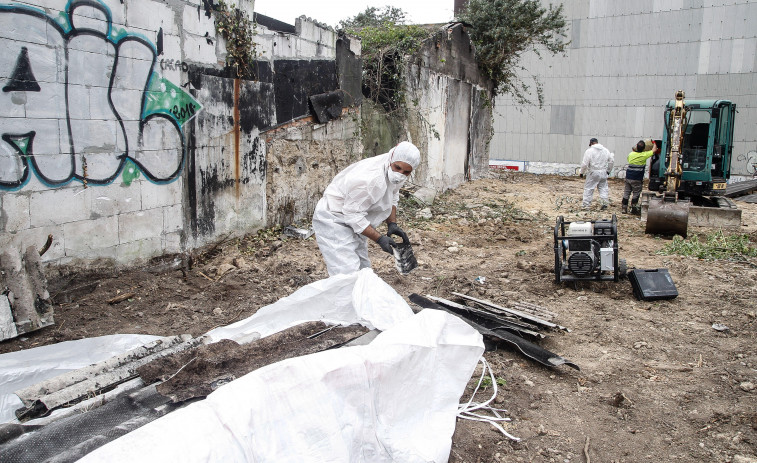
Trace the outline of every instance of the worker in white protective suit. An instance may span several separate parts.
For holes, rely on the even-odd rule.
[[[387,153],[359,161],[349,166],[338,174],[327,187],[323,196],[316,206],[313,218],[313,227],[318,245],[324,257],[329,275],[351,273],[370,266],[367,249],[367,239],[374,241],[387,253],[393,254],[393,248],[396,244],[390,235],[395,235],[407,242],[407,236],[396,223],[396,210],[399,198],[399,190],[411,173],[420,163],[420,151],[410,142],[401,142]],[[387,234],[381,234],[376,230],[383,220],[387,222]]]
[[[582,204],[582,209],[588,210],[591,204],[595,186],[598,190],[600,199],[601,210],[605,210],[609,203],[609,189],[607,178],[612,170],[614,162],[614,154],[601,145],[596,138],[590,138],[589,148],[585,151],[581,165],[580,172],[581,177],[586,176]]]

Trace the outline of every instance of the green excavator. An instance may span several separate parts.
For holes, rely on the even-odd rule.
[[[677,91],[674,100],[669,101],[665,109],[665,121],[662,139],[658,141],[660,152],[652,158],[648,190],[657,193],[649,197],[645,233],[687,236],[689,213],[692,207],[716,208],[721,207],[730,173],[733,144],[733,134],[736,105],[728,100],[685,100],[684,91]]]

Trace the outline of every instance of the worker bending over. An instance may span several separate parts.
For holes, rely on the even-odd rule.
[[[609,189],[607,178],[613,168],[614,160],[614,154],[601,145],[596,138],[591,138],[588,149],[584,153],[580,170],[580,176],[586,175],[582,204],[582,209],[588,210],[592,201],[594,188],[598,188],[600,199],[601,209],[604,211],[609,203]]]
[[[411,173],[420,163],[419,149],[409,142],[402,142],[387,153],[358,161],[337,174],[326,189],[314,212],[313,223],[317,243],[323,255],[329,275],[351,273],[370,266],[367,250],[367,239],[374,241],[387,253],[393,254],[393,248],[396,244],[390,235],[400,236],[406,242],[407,236],[396,223],[396,209],[399,198],[399,190]],[[387,235],[381,234],[376,230],[383,220],[387,222]]]
[[[622,213],[628,213],[629,196],[631,199],[631,213],[637,215],[641,215],[641,208],[638,203],[642,188],[647,159],[659,152],[659,149],[653,141],[649,141],[639,140],[639,141],[627,158],[628,165],[626,169],[625,183],[622,204]]]

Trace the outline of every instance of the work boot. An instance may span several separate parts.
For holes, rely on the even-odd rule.
[[[631,214],[640,216],[641,214],[641,208],[638,204],[638,201],[632,201],[631,204]]]
[[[622,212],[623,214],[627,214],[628,212],[628,199],[626,198],[625,197],[622,201]]]

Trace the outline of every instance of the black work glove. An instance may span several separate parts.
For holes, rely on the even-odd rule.
[[[392,236],[390,235],[395,235],[401,238],[405,244],[409,241],[407,234],[398,226],[396,222],[388,222],[388,228],[387,235]]]
[[[377,242],[383,251],[393,255],[393,247],[397,245],[394,240],[390,236],[386,235],[382,235]]]

